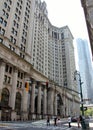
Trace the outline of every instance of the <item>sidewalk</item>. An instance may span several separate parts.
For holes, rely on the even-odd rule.
[[[23,124],[29,126],[35,126],[33,125],[37,126],[40,125],[38,126],[42,125],[40,126],[45,127],[46,125],[46,120],[39,120],[37,121],[33,121],[35,122],[29,121],[25,121],[27,122],[21,121],[23,122],[17,121],[0,121],[0,127],[9,127],[7,126],[11,127],[9,126],[16,126],[14,127],[19,126],[21,126],[19,125],[23,126]],[[61,126],[65,127],[69,128],[68,127],[67,119],[62,119],[57,121],[57,126],[61,128],[63,127]],[[85,130],[81,128],[78,128],[78,126],[77,122],[72,122],[71,125],[72,126],[71,129],[68,130]],[[93,130],[93,122],[92,122],[90,123],[89,124],[89,129],[85,129],[87,130]],[[54,121],[55,120],[51,119],[50,124],[50,126],[54,126]]]
[[[82,129],[81,125],[79,129],[77,123],[78,122],[74,123],[71,123],[71,125],[77,127],[78,129],[79,130],[93,130],[93,123],[89,123],[89,129]],[[71,128],[71,130],[72,130],[72,129]],[[74,130],[74,129],[73,128],[73,130]]]

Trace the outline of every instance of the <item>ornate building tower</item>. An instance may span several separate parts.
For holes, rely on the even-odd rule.
[[[74,115],[79,112],[79,99],[78,95],[73,92],[66,89],[67,88],[76,89],[73,84],[72,80],[74,75],[73,73],[75,69],[74,60],[74,51],[72,43],[73,43],[73,37],[68,27],[67,26],[60,28],[55,27],[50,24],[46,7],[46,3],[39,0],[4,0],[0,2],[0,120],[24,120],[39,119],[44,118],[49,114],[50,116],[57,115],[61,116],[66,116],[71,113]],[[48,85],[45,85],[47,81]]]

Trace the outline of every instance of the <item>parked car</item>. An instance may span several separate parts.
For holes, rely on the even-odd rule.
[[[77,117],[73,116],[71,119],[72,122],[77,122]]]

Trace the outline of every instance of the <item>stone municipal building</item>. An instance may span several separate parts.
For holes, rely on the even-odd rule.
[[[75,115],[79,114],[80,110],[79,106],[80,102],[79,95],[72,90],[77,90],[77,85],[74,80],[75,62],[74,56],[73,37],[70,30],[68,26],[66,26],[59,28],[52,25],[48,18],[48,12],[46,7],[46,3],[39,0],[1,0],[0,3],[0,120],[24,120],[39,119],[46,118],[47,115],[54,116],[58,116],[62,117],[70,115]]]

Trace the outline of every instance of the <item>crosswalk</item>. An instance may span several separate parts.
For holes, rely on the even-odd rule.
[[[0,130],[17,130],[21,128],[21,129],[24,128],[24,129],[29,128],[34,128],[32,129],[38,128],[38,129],[42,128],[42,130],[71,130],[71,128],[68,128],[68,125],[63,125],[59,124],[56,126],[53,125],[53,121],[49,122],[52,124],[49,126],[48,127],[45,120],[40,120],[42,121],[28,122],[13,122],[13,123],[11,122],[7,123],[3,122],[0,122]]]

